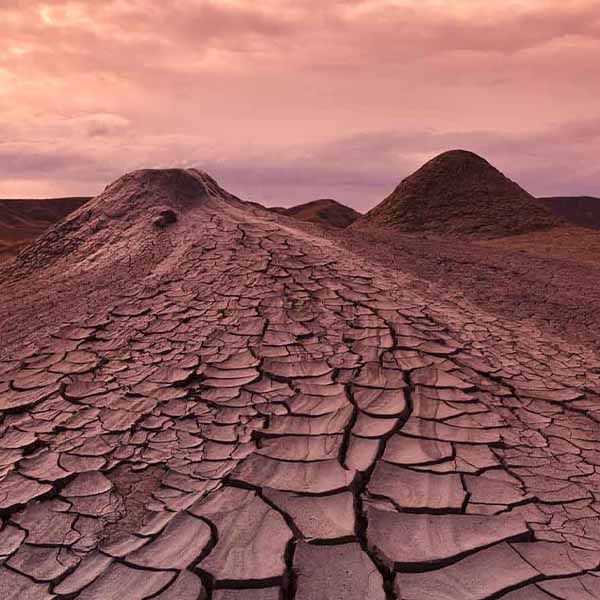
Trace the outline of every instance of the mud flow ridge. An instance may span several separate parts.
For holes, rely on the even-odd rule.
[[[0,270],[0,282],[31,320],[40,306],[21,292],[46,281],[46,324],[27,334],[27,324],[2,328],[7,352],[0,363],[0,597],[35,599],[285,600],[348,599],[387,600],[595,599],[600,597],[600,403],[600,378],[594,356],[531,328],[493,317],[469,304],[415,292],[409,274],[386,269],[290,224],[290,220],[238,201],[204,178],[198,184],[205,195],[187,194],[188,174],[166,173],[143,185],[133,177],[108,188],[102,202],[93,199],[62,226],[60,243],[73,251],[50,256],[57,231],[30,248],[31,269],[17,281],[11,268]],[[145,209],[119,217],[117,208],[150,196],[179,213],[176,221],[158,229]],[[94,279],[110,272],[110,291]],[[110,222],[127,222],[115,235]]]

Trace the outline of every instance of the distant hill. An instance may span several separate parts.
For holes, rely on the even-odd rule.
[[[276,207],[270,210],[305,221],[336,228],[344,228],[350,225],[362,215],[359,212],[332,199],[319,199],[290,208]]]
[[[17,254],[25,246],[44,232],[49,227],[83,205],[90,197],[70,197],[66,198],[44,199],[29,199],[25,200],[15,199],[0,200],[0,261]]]
[[[551,209],[556,215],[574,224],[589,228],[600,229],[600,198],[585,196],[579,196],[575,197],[553,197],[541,198]]]
[[[439,155],[401,182],[391,195],[351,225],[353,229],[367,228],[371,229],[392,228],[407,232],[426,232],[440,234],[474,235],[486,238],[500,237],[544,229],[562,224],[561,220],[542,202],[532,196],[517,184],[506,177],[484,159],[474,153],[462,150],[454,150]]]

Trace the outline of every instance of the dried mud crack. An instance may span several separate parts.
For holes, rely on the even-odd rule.
[[[594,356],[530,327],[490,315],[465,302],[417,293],[412,276],[360,258],[329,240],[294,227],[289,220],[234,199],[201,173],[168,173],[164,176],[135,174],[114,185],[29,250],[31,268],[18,280],[8,267],[0,275],[16,303],[25,290],[46,281],[47,323],[24,345],[15,325],[2,330],[8,352],[0,363],[0,596],[7,598],[109,600],[277,600],[391,600],[591,599],[600,597],[600,422],[600,378]],[[157,207],[177,211],[178,219],[159,231],[149,217]],[[94,278],[108,273],[114,285],[108,294],[105,281],[88,297],[76,290],[95,290]],[[36,317],[29,298],[21,304],[28,319]],[[113,215],[107,227],[91,226],[106,214]],[[129,198],[136,210],[124,211]]]

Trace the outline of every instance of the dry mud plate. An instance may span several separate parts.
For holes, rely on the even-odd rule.
[[[387,270],[298,229],[289,220],[237,201],[201,172],[180,172],[131,174],[71,216],[0,273],[2,306],[21,306],[2,322],[0,465],[0,597],[9,599],[162,600],[390,599],[415,600],[591,600],[600,598],[600,376],[593,356],[517,324],[497,319],[467,304],[450,304],[437,292],[427,297],[410,290],[408,274]],[[155,220],[167,211],[176,215],[158,226]]]

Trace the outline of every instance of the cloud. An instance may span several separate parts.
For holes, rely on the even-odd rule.
[[[382,197],[398,180],[438,151],[461,145],[479,151],[538,193],[599,189],[598,173],[592,166],[600,148],[598,136],[600,80],[595,74],[600,58],[600,8],[595,0],[492,0],[488,2],[423,0],[263,0],[175,0],[165,3],[142,0],[15,0],[0,6],[3,35],[0,62],[0,194],[46,189],[63,193],[95,192],[124,171],[145,166],[204,165],[240,195],[281,204],[329,194],[364,208]]]
[[[92,138],[99,137],[111,137],[126,131],[131,125],[131,121],[121,116],[108,113],[95,113],[72,118],[70,125],[82,130],[85,136]]]
[[[240,197],[273,205],[291,205],[320,197],[332,197],[365,211],[386,197],[401,180],[437,154],[452,148],[465,148],[480,154],[535,195],[583,194],[598,195],[600,191],[600,174],[590,153],[600,144],[600,119],[568,123],[561,128],[515,134],[490,131],[439,131],[433,130],[375,131],[336,138],[310,145],[288,145],[267,149],[244,146],[233,149],[212,144],[189,134],[122,138],[119,151],[116,155],[110,141],[100,144],[86,137],[74,148],[71,143],[56,144],[0,144],[0,163],[8,185],[2,193],[13,196],[16,183],[10,173],[18,173],[22,182],[35,182],[31,189],[39,189],[41,182],[47,182],[49,190],[62,181],[61,194],[94,194],[124,172],[140,168],[195,167],[204,169],[217,178],[222,185]],[[570,139],[571,143],[565,147],[563,139]]]
[[[377,131],[336,139],[311,148],[287,148],[277,153],[255,157],[245,165],[236,158],[221,164],[208,162],[215,173],[238,187],[237,192],[244,197],[243,191],[254,191],[254,199],[272,204],[290,205],[320,197],[332,197],[366,211],[387,196],[400,181],[436,155],[449,149],[460,148],[477,152],[533,194],[540,196],[565,194],[600,195],[600,173],[594,157],[600,145],[600,119],[568,123],[561,127],[515,134],[491,131],[442,131],[413,129],[408,131]]]

